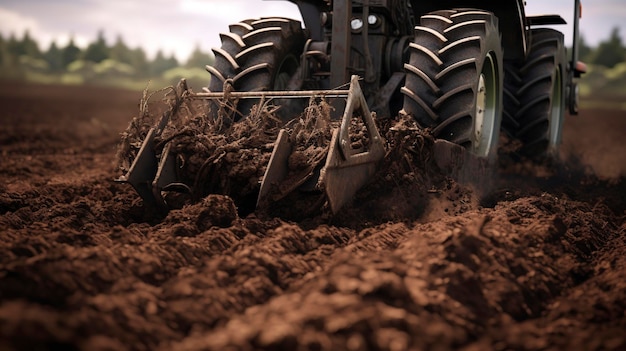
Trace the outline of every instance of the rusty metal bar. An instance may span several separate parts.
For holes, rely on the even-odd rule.
[[[352,0],[334,0],[333,5],[332,22],[333,36],[331,44],[331,87],[345,84],[349,82],[349,77],[348,68],[350,60],[351,46],[351,35],[350,24],[352,12]]]
[[[349,67],[351,52],[351,45],[352,37],[350,24],[352,13],[352,0],[333,0],[332,26],[331,59],[331,66],[330,87],[340,86],[349,82]],[[332,119],[341,119],[341,114],[345,108],[345,102],[340,100],[335,100],[330,103],[336,109],[331,113]]]
[[[349,90],[307,90],[305,91],[269,91],[247,92],[231,92],[227,94],[223,92],[207,93],[195,93],[190,95],[191,98],[198,99],[222,99],[226,97],[241,99],[275,98],[303,98],[314,97],[337,98],[348,98]]]

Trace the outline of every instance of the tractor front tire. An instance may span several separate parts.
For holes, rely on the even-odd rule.
[[[493,161],[496,157],[502,112],[503,86],[503,77],[502,48],[497,19],[491,12],[475,9],[457,9],[432,12],[421,17],[419,25],[415,27],[415,39],[410,45],[410,62],[405,64],[406,78],[405,85],[401,90],[405,97],[402,113],[413,116],[420,126],[431,129],[435,137],[444,139],[461,145],[478,157]]]

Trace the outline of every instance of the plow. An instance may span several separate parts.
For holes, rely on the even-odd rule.
[[[560,15],[526,16],[524,1],[402,0],[337,0],[331,1],[291,0],[299,8],[304,24],[296,20],[278,17],[245,20],[231,25],[228,32],[221,33],[222,48],[214,48],[215,64],[206,67],[211,81],[202,92],[193,92],[183,80],[171,90],[169,104],[148,130],[134,137],[141,142],[125,145],[123,175],[117,180],[132,185],[147,206],[163,213],[213,193],[229,195],[242,186],[249,188],[245,196],[235,197],[236,206],[259,210],[286,199],[297,202],[313,197],[312,205],[335,214],[352,201],[358,191],[374,178],[389,149],[385,135],[394,130],[393,121],[411,121],[411,129],[429,133],[434,139],[433,155],[436,167],[450,175],[466,174],[467,179],[481,176],[466,173],[477,165],[489,167],[495,164],[501,132],[519,144],[517,154],[536,160],[557,157],[565,111],[577,114],[577,79],[586,69],[577,56],[580,1],[574,1],[574,43],[571,58],[567,58],[563,33],[544,26],[566,24]],[[243,161],[244,153],[229,152],[225,143],[213,145],[217,139],[239,144],[237,126],[246,124],[257,141],[246,144],[248,159],[257,159],[247,182],[227,186],[229,174],[218,166],[227,157],[234,164]],[[172,133],[172,126],[193,103],[196,118],[179,126],[184,132]],[[182,138],[206,141],[201,152],[194,149],[181,152]],[[211,128],[191,130],[185,124],[207,125]],[[193,168],[189,158],[201,158]]]

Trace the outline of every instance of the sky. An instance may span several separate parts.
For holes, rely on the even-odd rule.
[[[29,0],[0,0],[0,32],[5,38],[12,34],[20,38],[26,29],[40,44],[40,48],[46,50],[52,41],[63,47],[72,36],[77,45],[83,47],[96,38],[99,31],[103,30],[108,44],[112,45],[119,34],[130,47],[142,47],[153,58],[158,49],[168,55],[173,54],[180,60],[184,62],[196,46],[207,52],[213,47],[220,47],[219,32],[228,32],[228,25],[244,19],[268,16],[279,16],[300,19],[297,6],[287,1],[235,0]],[[622,37],[626,38],[626,0],[583,0],[583,14],[581,29],[587,43],[594,45],[608,37],[613,27],[618,26]],[[560,14],[571,24],[574,0],[527,0],[526,14]],[[557,27],[566,33],[566,45],[571,46],[571,25]]]

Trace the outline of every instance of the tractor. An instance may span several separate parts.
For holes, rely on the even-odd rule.
[[[244,120],[256,104],[269,98],[279,109],[280,118],[286,122],[298,115],[305,106],[307,97],[318,96],[332,99],[334,118],[342,123],[334,132],[327,156],[302,184],[325,193],[332,212],[338,212],[375,173],[377,165],[384,156],[383,140],[374,119],[401,116],[412,118],[419,128],[428,129],[437,140],[440,158],[448,159],[452,153],[493,163],[497,154],[500,131],[521,143],[519,153],[532,159],[555,158],[558,152],[566,109],[571,115],[578,112],[578,90],[576,81],[585,71],[585,65],[578,60],[580,1],[574,0],[573,38],[572,55],[568,57],[562,32],[546,27],[567,24],[560,15],[526,15],[524,0],[288,0],[298,6],[303,21],[279,17],[249,19],[229,25],[229,31],[220,34],[222,46],[214,49],[215,63],[206,67],[212,78],[204,92],[192,93],[194,98],[209,100],[213,118],[226,107],[235,112],[233,122]],[[176,188],[193,193],[196,189],[177,178],[176,156],[170,154],[167,147],[156,150],[154,141],[169,121],[165,114],[157,125],[149,132],[130,169],[120,180],[132,184],[145,202],[168,208],[162,196],[164,190]],[[259,181],[259,201],[268,195],[271,185],[285,181],[287,159],[295,146],[286,133],[280,132],[264,176]],[[348,147],[350,118],[359,115],[367,129],[369,145],[357,150]]]

